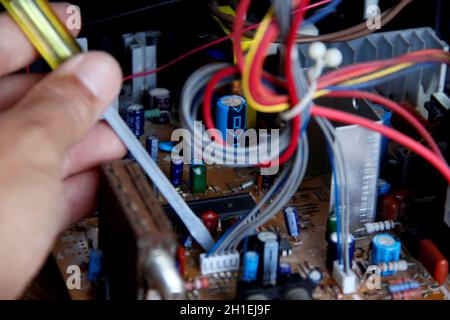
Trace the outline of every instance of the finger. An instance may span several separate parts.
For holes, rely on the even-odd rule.
[[[81,172],[97,167],[102,163],[124,157],[127,151],[123,144],[109,126],[104,122],[100,122],[90,131],[86,137],[69,151],[65,157],[63,167],[63,177],[68,177]]]
[[[61,219],[57,219],[57,221],[61,221],[60,231],[64,230],[72,224],[94,213],[96,209],[97,199],[97,194],[99,183],[99,169],[84,172],[66,179],[63,186],[64,208],[61,213],[65,215]]]
[[[42,74],[14,74],[0,78],[0,111],[8,108],[12,106],[18,102],[29,90],[41,80],[45,76]]]
[[[38,57],[38,53],[31,44],[23,32],[8,14],[4,13],[0,15],[0,76],[6,74],[19,70],[30,64]],[[63,21],[67,21],[70,16],[66,13],[67,7],[71,4],[65,3],[61,3],[52,5],[58,17]],[[74,36],[78,36],[79,30],[69,30]]]
[[[91,52],[74,57],[46,77],[35,86],[31,90],[15,107],[4,112],[0,120],[3,124],[3,130],[15,138],[17,147],[26,148],[37,151],[34,159],[36,165],[45,165],[50,172],[61,168],[64,155],[83,137],[100,118],[106,108],[112,102],[119,92],[122,77],[120,67],[112,57],[104,53],[96,52]]]

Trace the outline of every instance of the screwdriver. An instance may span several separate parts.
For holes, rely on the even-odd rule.
[[[55,69],[65,61],[82,52],[81,48],[64,25],[59,19],[49,4],[46,0],[0,0],[10,15],[20,27],[37,50],[47,62],[51,68]],[[207,251],[213,246],[214,242],[209,232],[200,219],[196,216],[174,188],[165,175],[155,163],[118,113],[113,107],[109,107],[104,116],[105,120],[115,132],[162,194],[171,205],[190,232],[192,237]]]

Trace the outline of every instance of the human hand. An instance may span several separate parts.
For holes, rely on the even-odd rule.
[[[5,14],[0,14],[0,204],[0,298],[17,298],[43,264],[58,234],[76,221],[94,211],[98,181],[98,165],[103,162],[119,158],[125,155],[126,150],[114,133],[105,123],[99,121],[103,112],[119,92],[122,79],[120,67],[109,55],[102,53],[90,53],[76,56],[47,76],[39,75],[11,74],[32,62],[38,55],[15,23]],[[54,6],[57,13],[64,18],[67,5],[61,4]]]

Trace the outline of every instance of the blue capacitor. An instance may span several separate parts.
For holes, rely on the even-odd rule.
[[[292,271],[291,269],[291,265],[287,262],[281,262],[279,265],[278,269],[278,273],[283,276],[287,276],[291,275]]]
[[[400,260],[401,248],[401,243],[393,236],[389,234],[378,234],[373,238],[372,243],[372,264],[376,265]],[[394,274],[393,270],[380,273],[382,276],[386,276]]]
[[[233,139],[231,144],[236,144],[237,136],[229,137],[228,138],[227,129],[234,130],[240,129],[245,130],[247,121],[247,104],[246,100],[242,97],[237,95],[231,95],[219,98],[217,102],[216,115],[216,124],[219,131],[221,132],[223,140]]]
[[[144,134],[145,126],[145,110],[143,106],[138,104],[134,104],[127,107],[127,124],[135,136],[139,138],[140,137]]]
[[[244,254],[243,271],[242,280],[248,282],[255,281],[257,278],[259,260],[259,256],[257,252],[253,251],[249,251]]]
[[[338,252],[340,252],[342,258],[344,256],[342,251],[338,250],[337,233],[333,232],[330,236],[328,240],[328,246],[326,264],[328,269],[332,271],[333,267],[334,261],[339,260],[340,260],[340,255],[339,257]],[[349,261],[350,267],[352,264],[353,258],[355,250],[355,241],[354,237],[350,234],[348,239]],[[343,239],[341,239],[340,244],[339,242],[340,246],[343,240]],[[341,238],[344,236],[341,232]]]
[[[300,236],[300,232],[299,221],[297,211],[295,208],[291,207],[287,207],[284,211],[284,216],[287,230],[288,230],[290,236],[293,237],[298,237]]]
[[[182,184],[183,172],[184,165],[183,158],[180,156],[173,156],[171,162],[171,170],[170,179],[173,186],[178,187]]]
[[[99,281],[102,268],[102,265],[103,255],[102,251],[93,249],[90,253],[90,257],[88,271],[88,279],[90,282],[94,282]]]
[[[152,159],[153,159],[156,163],[158,159],[159,145],[159,139],[155,135],[151,135],[147,137],[146,142],[146,149]]]
[[[259,267],[259,274],[262,281],[263,285],[276,285],[279,259],[279,245],[278,236],[273,232],[268,231],[264,231],[257,234],[257,246],[259,255],[262,260]]]

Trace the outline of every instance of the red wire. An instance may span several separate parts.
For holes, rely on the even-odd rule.
[[[155,69],[127,76],[123,80],[124,82],[138,77],[142,77],[150,75],[162,71],[184,59],[196,53],[208,48],[226,41],[232,38],[234,36],[231,34],[203,45],[185,53],[171,61]],[[304,10],[308,10],[328,3],[333,0],[324,0],[304,8]],[[243,31],[244,32],[250,31],[258,28],[259,24],[260,23],[244,28]]]
[[[334,91],[336,92],[331,92],[326,96],[332,97],[336,97],[340,98],[343,97],[365,99],[369,100],[376,103],[384,106],[396,113],[406,120],[411,126],[415,128],[427,143],[431,149],[439,158],[443,160],[444,158],[438,146],[430,134],[424,126],[418,121],[416,117],[406,110],[403,107],[392,101],[379,95],[367,92],[359,91]]]
[[[326,118],[330,120],[353,125],[355,124],[377,132],[392,140],[417,153],[435,167],[438,171],[442,173],[446,180],[450,183],[450,169],[446,163],[435,154],[416,141],[405,135],[404,134],[386,126],[375,123],[367,119],[344,112],[333,109],[315,106],[311,110],[311,115]]]

